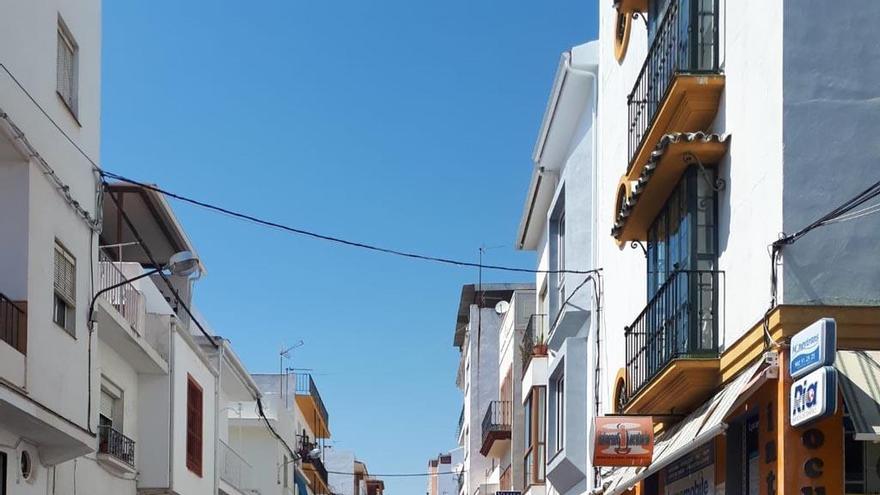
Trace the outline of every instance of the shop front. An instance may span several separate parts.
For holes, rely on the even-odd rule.
[[[806,344],[798,346],[795,339],[787,339],[768,355],[761,353],[744,367],[743,371],[729,379],[719,392],[679,422],[657,434],[651,464],[639,467],[620,467],[603,471],[604,495],[783,495],[880,494],[880,350],[837,349],[837,339],[826,339],[823,333],[819,339],[808,339]],[[817,341],[824,354],[815,351]]]

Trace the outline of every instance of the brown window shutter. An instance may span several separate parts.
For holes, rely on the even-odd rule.
[[[187,392],[187,414],[186,455],[186,462],[187,468],[199,476],[202,476],[203,444],[203,392],[201,387],[190,374],[188,375]]]

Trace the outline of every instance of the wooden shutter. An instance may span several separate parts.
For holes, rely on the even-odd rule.
[[[203,438],[203,391],[201,387],[194,379],[191,375],[188,375],[187,392],[187,412],[186,459],[187,468],[199,476],[202,476]]]

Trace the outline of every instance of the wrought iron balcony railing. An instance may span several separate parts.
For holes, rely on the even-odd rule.
[[[527,327],[523,334],[523,340],[521,344],[521,351],[523,363],[523,373],[527,369],[532,357],[536,355],[546,355],[547,323],[547,314],[533,314],[530,318]]]
[[[27,314],[24,308],[9,299],[0,292],[0,339],[22,353],[26,353],[27,333]]]
[[[98,427],[99,440],[98,453],[107,454],[120,460],[133,468],[135,464],[135,442],[110,426],[104,425]]]
[[[629,161],[628,172],[634,166],[632,162],[645,140],[670,86],[677,74],[713,74],[719,72],[717,0],[671,0],[664,16],[660,22],[636,82],[628,98],[628,153]]]
[[[329,426],[329,415],[321,397],[317,387],[311,375],[306,373],[296,373],[296,384],[295,393],[298,395],[307,395],[311,396],[316,404],[325,424]]]
[[[661,287],[633,323],[625,329],[627,382],[627,397],[631,399],[673,360],[687,358],[716,358],[718,354],[718,342],[720,315],[723,310],[723,303],[719,290],[723,283],[723,271],[678,271],[673,273]]]
[[[511,401],[491,401],[487,409],[482,422],[482,436],[484,444],[492,433],[501,433],[505,432],[509,433],[511,430]]]

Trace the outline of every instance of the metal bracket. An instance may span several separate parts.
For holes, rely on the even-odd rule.
[[[716,192],[723,191],[726,187],[726,181],[718,177],[717,176],[713,182],[709,177],[708,173],[705,166],[699,158],[691,152],[685,152],[682,157],[685,163],[689,165],[695,164],[699,167],[702,177],[706,184]]]
[[[630,246],[632,249],[636,249],[637,247],[641,248],[645,257],[647,257],[647,250],[645,246],[639,241],[634,240],[630,242]]]
[[[632,19],[637,19],[641,18],[647,29],[648,23],[647,17],[642,13],[640,12],[633,12],[632,17],[634,18]]]

